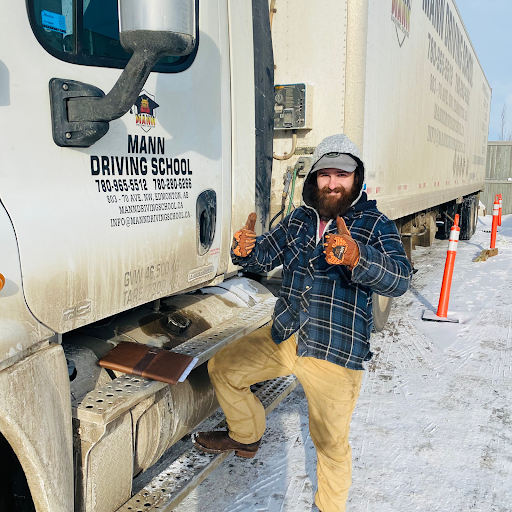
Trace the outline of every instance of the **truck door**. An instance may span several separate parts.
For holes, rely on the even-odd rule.
[[[108,93],[130,57],[119,44],[118,0],[31,0],[9,3],[11,21],[0,34],[1,87],[4,92],[0,104],[2,147],[0,167],[0,198],[13,222],[18,242],[26,302],[35,316],[53,330],[64,332],[163,296],[198,287],[226,270],[227,254],[221,255],[220,247],[223,225],[229,226],[231,146],[227,12],[226,0],[212,0],[196,5],[198,33],[195,52],[185,57],[165,57],[155,67],[133,107],[121,119],[111,122],[108,134],[89,148],[58,147],[53,141],[49,83],[53,77],[91,84]]]

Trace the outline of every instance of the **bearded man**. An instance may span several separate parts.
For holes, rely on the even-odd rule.
[[[318,488],[314,501],[322,512],[345,512],[352,469],[349,429],[351,417],[359,394],[363,375],[363,362],[371,359],[370,336],[372,328],[372,292],[391,297],[402,295],[408,288],[412,273],[396,225],[376,209],[376,201],[369,201],[363,189],[365,169],[357,148],[346,136],[339,134],[324,139],[315,150],[312,167],[304,183],[303,194],[304,205],[296,209],[269,232],[257,238],[254,232],[255,214],[251,214],[245,227],[234,235],[232,261],[249,271],[257,273],[267,272],[279,265],[283,265],[283,281],[271,324],[257,330],[219,351],[209,362],[209,373],[220,404],[226,416],[229,431],[198,432],[192,439],[197,448],[212,454],[232,450],[241,457],[255,457],[265,429],[265,414],[262,405],[249,389],[252,384],[294,373],[302,385],[308,401],[310,434],[317,451]]]

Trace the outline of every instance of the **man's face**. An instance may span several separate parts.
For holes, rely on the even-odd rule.
[[[318,188],[322,190],[327,187],[330,189],[330,195],[333,197],[341,197],[340,188],[344,188],[348,193],[352,190],[354,183],[354,172],[348,172],[338,169],[331,168],[333,169],[322,169],[317,172],[317,182]]]
[[[322,169],[317,171],[318,201],[318,210],[320,215],[325,218],[333,218],[346,212],[354,200],[355,196],[354,184],[355,180],[355,172],[349,172],[338,169],[333,168],[329,169]]]

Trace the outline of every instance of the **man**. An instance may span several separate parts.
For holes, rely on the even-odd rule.
[[[387,296],[401,296],[409,287],[411,268],[394,223],[376,209],[376,201],[369,201],[363,190],[364,166],[357,148],[345,135],[334,135],[323,140],[315,150],[312,168],[305,180],[303,191],[304,205],[296,209],[267,234],[257,237],[254,232],[255,214],[251,214],[245,227],[235,234],[232,251],[233,262],[252,272],[266,272],[279,265],[283,265],[283,281],[271,325],[263,327],[224,348],[209,363],[209,372],[220,404],[226,415],[229,431],[200,432],[192,439],[197,447],[209,453],[218,453],[230,450],[243,457],[255,457],[265,429],[264,408],[250,390],[251,384],[294,373],[301,382],[308,400],[310,433],[317,451],[318,489],[315,496],[316,505],[323,512],[345,511],[352,469],[349,429],[351,417],[359,394],[363,373],[363,362],[371,358],[369,339],[372,327],[372,292]]]

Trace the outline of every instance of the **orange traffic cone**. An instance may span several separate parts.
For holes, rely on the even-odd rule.
[[[455,261],[460,233],[459,220],[459,214],[455,215],[454,224],[451,229],[443,279],[438,307],[436,314],[429,310],[424,310],[422,317],[423,320],[434,321],[458,323],[460,321],[456,318],[448,318],[448,307]]]
[[[498,254],[498,250],[496,247],[497,229],[500,224],[500,212],[501,214],[499,194],[495,195],[495,200],[493,208],[493,216],[491,234],[490,249],[483,250],[480,254],[473,262],[477,262],[486,261],[490,257],[496,256]]]
[[[493,215],[491,235],[490,249],[495,249],[496,240],[497,234],[497,228],[499,224],[500,218],[500,206],[499,195],[496,195],[493,210]]]

